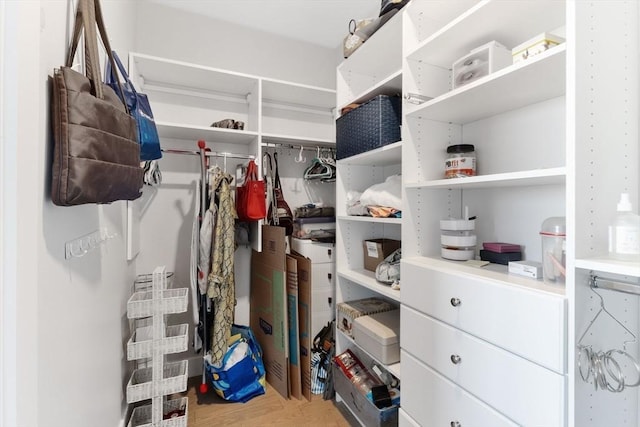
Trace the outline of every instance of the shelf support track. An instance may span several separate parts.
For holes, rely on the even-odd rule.
[[[589,282],[591,287],[595,288],[611,290],[625,293],[635,295],[640,295],[640,283],[634,283],[617,280],[613,280],[600,277],[596,275],[590,275]]]

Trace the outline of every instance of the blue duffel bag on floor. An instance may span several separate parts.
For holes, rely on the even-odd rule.
[[[265,370],[262,358],[262,351],[251,329],[246,326],[232,325],[232,337],[238,336],[230,345],[223,359],[220,367],[216,367],[207,360],[206,367],[208,377],[217,394],[225,400],[235,402],[246,402],[253,398],[266,392],[266,385]]]

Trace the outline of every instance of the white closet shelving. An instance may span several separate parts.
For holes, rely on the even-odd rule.
[[[528,425],[567,426],[638,425],[639,388],[626,388],[624,393],[598,392],[577,373],[576,342],[600,308],[600,299],[588,288],[591,274],[640,285],[640,265],[607,258],[607,227],[614,215],[618,194],[628,191],[636,208],[640,202],[638,132],[639,122],[639,8],[637,2],[526,1],[511,2],[487,0],[446,4],[415,0],[405,8],[403,28],[403,91],[428,97],[424,104],[404,104],[402,169],[404,209],[402,223],[402,287],[401,310],[403,390],[399,425]],[[440,258],[439,219],[462,216],[466,205],[476,218],[478,242],[501,241],[521,244],[525,259],[540,261],[542,254],[539,232],[544,219],[554,216],[566,216],[566,284],[551,284],[508,274],[506,266],[494,265],[482,269]],[[565,43],[452,90],[452,64],[476,48],[494,40],[509,49],[544,32],[551,32],[566,38]],[[447,146],[462,143],[475,145],[478,176],[443,180]],[[637,336],[640,331],[639,296],[600,290],[608,310]],[[629,337],[614,321],[595,324],[586,339],[596,350],[620,349]],[[438,19],[457,6],[465,6],[441,26]],[[637,361],[640,350],[637,340],[625,348]]]
[[[150,359],[150,366],[137,369],[133,372],[126,390],[128,404],[151,399],[151,404],[134,408],[128,427],[178,427],[187,425],[187,397],[168,400],[164,396],[187,391],[188,364],[186,360],[175,362],[166,362],[166,355],[187,351],[188,325],[166,326],[166,316],[186,312],[188,303],[188,288],[167,289],[167,275],[164,267],[158,267],[153,271],[151,288],[134,292],[127,304],[127,315],[129,319],[144,320],[144,326],[137,327],[127,345],[127,354],[128,360]]]
[[[129,72],[131,79],[138,90],[147,94],[150,101],[163,147],[171,147],[196,150],[196,141],[205,140],[209,148],[221,152],[228,151],[255,156],[260,172],[263,150],[267,147],[282,146],[335,147],[335,120],[334,115],[336,90],[230,71],[207,66],[137,53],[129,53]],[[242,130],[210,127],[213,123],[224,119],[231,119],[245,123]],[[252,223],[253,248],[261,251],[261,224]]]
[[[337,161],[336,200],[336,251],[336,271],[337,275],[336,298],[337,303],[375,296],[399,304],[401,292],[378,282],[373,272],[364,269],[363,241],[372,238],[387,238],[400,240],[402,219],[396,218],[378,218],[347,215],[347,191],[362,191],[374,184],[384,182],[387,177],[401,172],[402,156],[402,140],[382,147]],[[337,111],[350,104],[364,102],[378,95],[396,95],[402,92],[401,54],[402,22],[399,12],[379,30],[362,46],[337,67]],[[357,344],[350,336],[336,328],[336,354],[351,349],[366,362],[375,361],[399,379],[401,363],[384,364]]]

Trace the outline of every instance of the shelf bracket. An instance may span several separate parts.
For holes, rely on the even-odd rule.
[[[596,275],[590,275],[589,282],[591,287],[595,288],[611,290],[625,293],[635,295],[640,295],[640,283],[634,283],[608,279],[603,278]]]

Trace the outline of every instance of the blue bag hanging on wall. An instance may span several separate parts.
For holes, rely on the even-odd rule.
[[[240,336],[229,346],[219,368],[206,361],[206,370],[213,387],[218,395],[228,401],[244,403],[256,396],[264,394],[266,390],[266,373],[262,358],[262,351],[251,329],[246,326],[232,325],[231,334]]]
[[[126,70],[115,51],[112,51],[113,57],[120,72],[124,79],[122,86],[124,93],[125,100],[131,114],[136,121],[138,130],[138,139],[140,146],[140,159],[143,161],[155,160],[162,157],[159,137],[153,115],[147,95],[136,91],[133,84],[130,80]],[[117,82],[113,65],[107,60],[106,64],[105,83],[114,89],[117,88]]]

